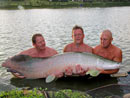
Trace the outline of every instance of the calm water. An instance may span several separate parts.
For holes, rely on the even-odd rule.
[[[33,34],[38,33],[42,33],[44,36],[46,40],[47,46],[49,46],[56,49],[59,53],[62,53],[62,50],[65,45],[71,42],[72,42],[71,33],[72,27],[77,24],[83,27],[86,36],[84,40],[87,44],[93,47],[94,47],[99,44],[99,38],[100,32],[101,32],[105,29],[110,29],[113,33],[113,39],[114,37],[113,43],[117,46],[122,49],[123,53],[123,65],[124,67],[120,70],[123,71],[129,71],[130,69],[130,34],[130,7],[113,7],[109,8],[83,8],[61,9],[42,9],[20,10],[0,10],[0,64],[6,59],[9,57],[14,55],[20,52],[31,47],[32,47],[31,38]],[[6,69],[0,66],[0,91],[4,90],[8,90],[18,87],[16,88],[21,88],[29,86],[30,88],[36,87],[49,88],[50,90],[54,90],[66,88],[70,88],[76,90],[86,91],[93,88],[113,83],[124,84],[130,84],[130,76],[126,77],[118,78],[114,78],[108,79],[106,80],[102,78],[99,80],[88,81],[88,80],[80,78],[76,79],[68,79],[62,80],[62,79],[50,84],[46,84],[43,79],[36,80],[14,79],[11,74],[6,72]]]

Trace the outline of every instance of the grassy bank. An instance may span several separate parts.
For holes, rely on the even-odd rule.
[[[53,91],[49,91],[38,89],[34,88],[36,89],[30,90],[25,89],[23,90],[17,90],[17,89],[10,91],[6,92],[8,91],[2,92],[0,92],[0,98],[92,98],[91,96],[82,92],[74,91],[67,89],[69,90],[63,90],[55,91],[51,92]]]
[[[27,2],[23,1],[0,1],[0,8],[2,8],[6,9],[4,8],[11,9],[9,8],[16,9],[18,8],[18,5],[20,5],[24,7],[25,9],[32,8],[64,8],[79,7],[106,7],[121,6],[130,6],[130,2],[95,2],[97,1],[93,2],[85,2],[79,1],[79,2],[77,1],[73,2],[75,1],[61,2],[51,2],[47,0],[43,0],[38,2],[31,2],[27,0],[25,1]]]

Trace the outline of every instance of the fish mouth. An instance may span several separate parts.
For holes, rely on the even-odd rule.
[[[2,67],[7,67],[5,62],[3,62],[2,65]]]
[[[15,70],[8,67],[7,72],[16,73],[20,74],[20,76],[25,76],[20,72]]]

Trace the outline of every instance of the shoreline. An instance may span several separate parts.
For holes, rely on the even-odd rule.
[[[8,2],[10,1],[6,2],[8,1],[4,2],[6,1],[0,1],[0,9],[19,9],[18,6],[20,6],[24,8],[24,9],[28,9],[41,8],[49,8],[53,9],[66,8],[76,8],[74,7],[79,8],[83,7],[82,8],[88,7],[92,8],[90,7],[119,7],[126,6],[130,6],[130,2],[84,2],[78,1],[80,2],[76,1],[60,2],[52,2],[46,1],[38,3],[22,2],[24,1],[19,2],[21,1],[16,1]]]

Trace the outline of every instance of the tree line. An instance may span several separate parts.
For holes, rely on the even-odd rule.
[[[86,1],[99,2],[130,2],[130,0],[86,0]],[[17,1],[30,2],[36,2],[49,1],[54,1],[52,0],[0,0],[3,1]],[[68,1],[84,1],[82,0],[65,0]],[[59,1],[63,1],[61,0],[56,0]]]

